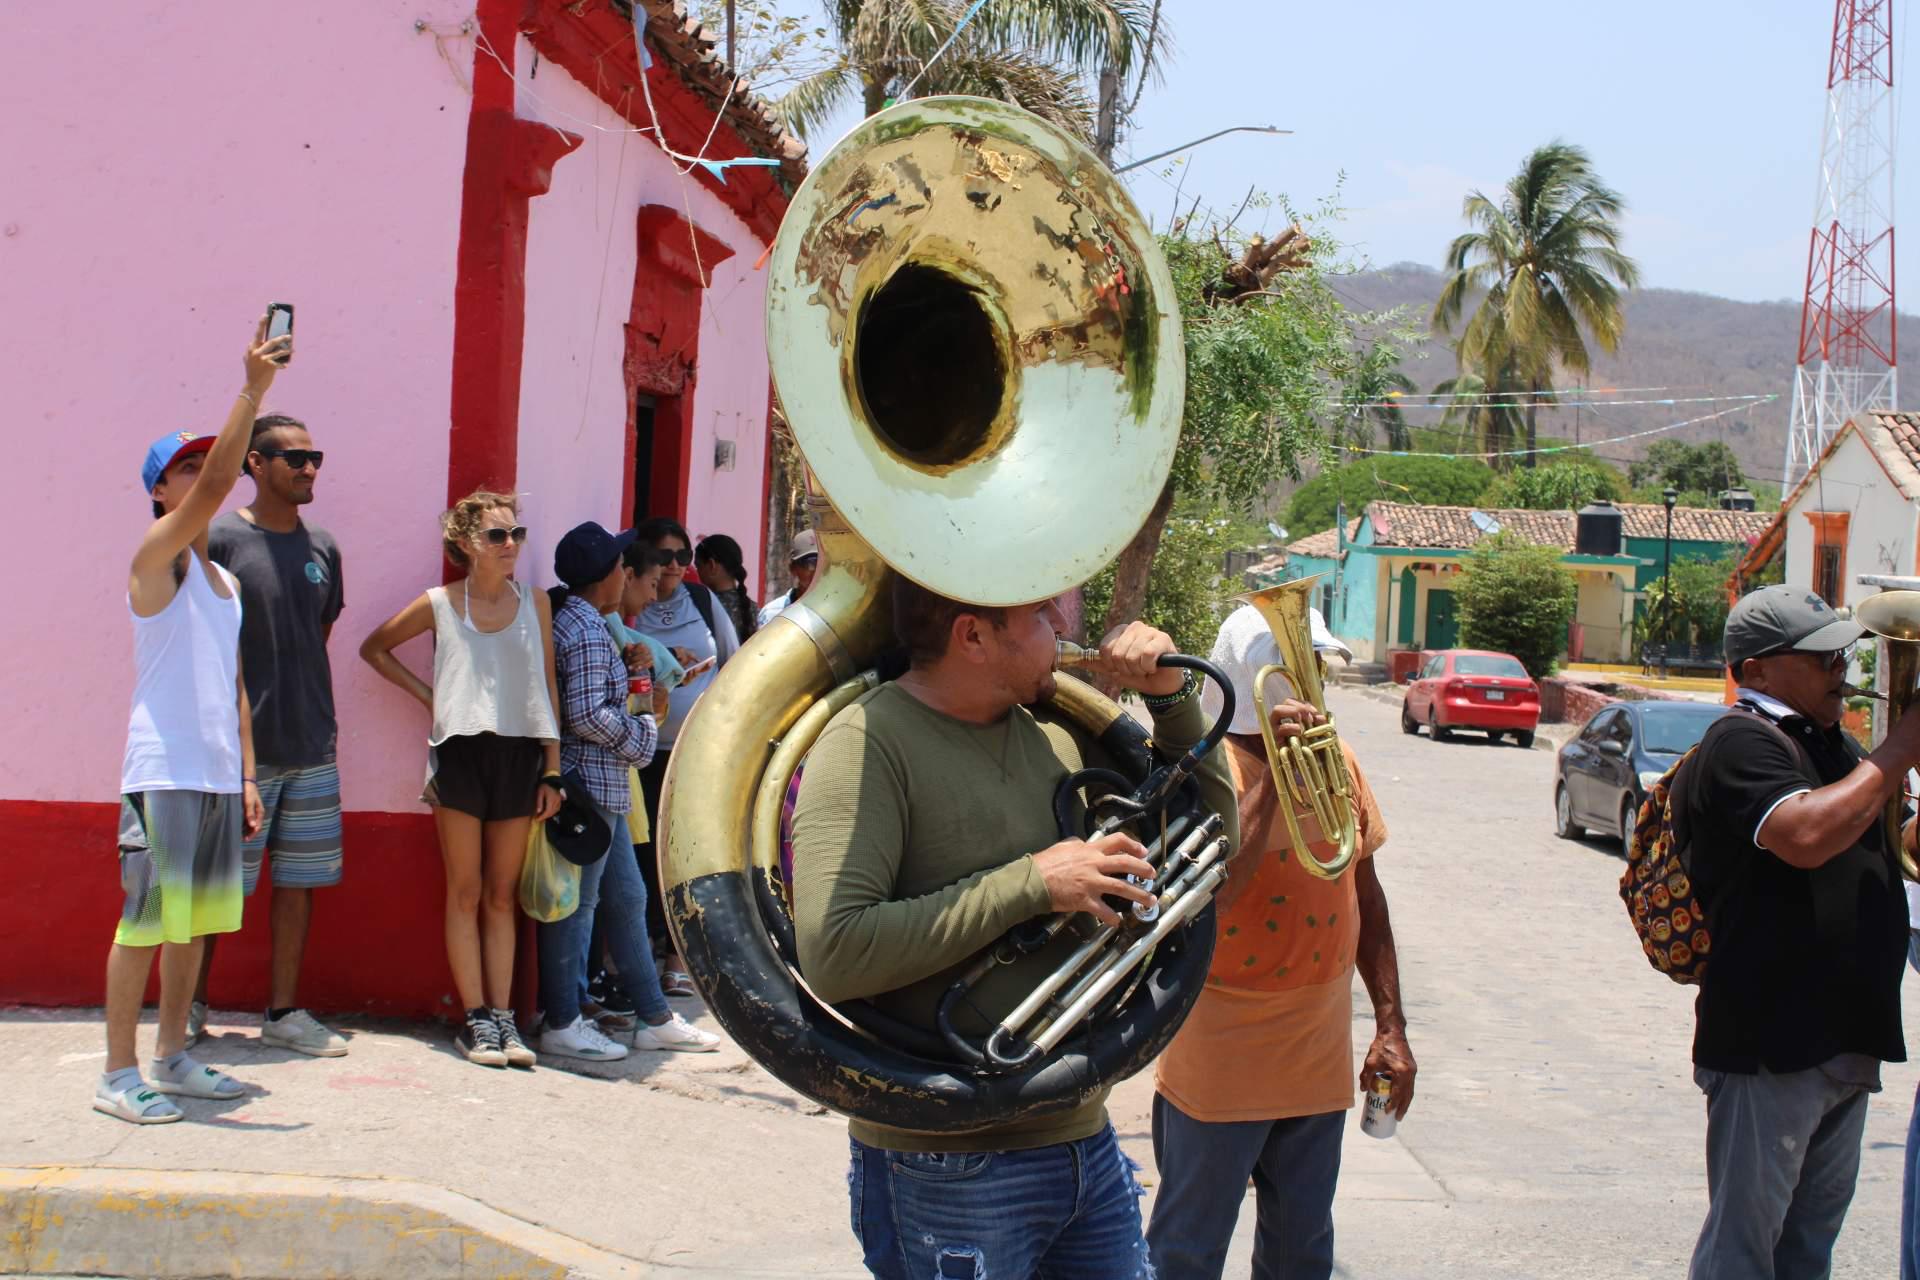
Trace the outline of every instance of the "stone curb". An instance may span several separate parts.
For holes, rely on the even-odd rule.
[[[0,1275],[65,1274],[174,1280],[183,1277],[229,1276],[257,1280],[478,1280],[636,1280],[661,1273],[652,1266],[512,1217],[445,1188],[396,1179],[50,1166],[0,1169]]]

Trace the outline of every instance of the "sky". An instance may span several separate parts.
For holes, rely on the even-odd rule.
[[[1177,46],[1162,83],[1149,86],[1117,158],[1123,164],[1232,125],[1278,125],[1292,136],[1235,134],[1125,175],[1137,200],[1158,226],[1195,198],[1229,218],[1253,185],[1308,209],[1333,196],[1346,211],[1336,233],[1358,265],[1441,264],[1469,189],[1496,193],[1532,148],[1558,138],[1586,147],[1602,177],[1628,200],[1624,248],[1642,267],[1642,285],[1699,291],[1745,300],[1800,299],[1816,195],[1832,0],[1620,0],[1605,6],[1486,0],[1453,5],[1388,0],[1365,5],[1308,5],[1259,0],[1164,0]],[[1903,84],[1913,11],[1896,10],[1896,86]],[[1895,205],[1920,212],[1912,166],[1898,176]],[[850,113],[812,141],[815,155],[856,120]],[[789,12],[808,12],[807,0],[788,0]],[[1257,213],[1239,224],[1260,229]],[[1266,229],[1285,225],[1275,211]]]

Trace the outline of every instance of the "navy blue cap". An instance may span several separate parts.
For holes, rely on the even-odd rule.
[[[163,436],[152,444],[146,454],[141,473],[143,492],[150,494],[171,465],[181,457],[191,453],[203,453],[211,449],[217,438],[211,435],[196,435],[192,432],[180,431]]]
[[[561,538],[554,552],[554,571],[559,580],[572,590],[602,580],[615,568],[626,549],[636,538],[635,531],[629,530],[616,534],[610,533],[596,522],[588,521],[574,527]]]

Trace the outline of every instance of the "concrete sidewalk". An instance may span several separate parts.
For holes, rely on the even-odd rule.
[[[336,1020],[353,1041],[348,1058],[319,1061],[260,1046],[257,1017],[216,1013],[198,1056],[245,1081],[250,1095],[233,1103],[186,1102],[186,1122],[140,1128],[91,1112],[89,1098],[105,1056],[98,1011],[0,1012],[0,1058],[12,1064],[10,1088],[0,1092],[0,1274],[60,1270],[92,1274],[201,1275],[207,1254],[233,1260],[212,1274],[315,1276],[427,1275],[439,1254],[401,1259],[391,1239],[451,1238],[460,1259],[448,1275],[863,1277],[848,1224],[845,1123],[788,1090],[729,1044],[713,1055],[635,1054],[623,1063],[511,1072],[475,1067],[457,1055],[441,1027]],[[1445,1200],[1445,1193],[1402,1146],[1350,1135],[1340,1200]],[[97,1247],[87,1265],[26,1253],[24,1197],[55,1186],[91,1216],[69,1234]],[[1112,1116],[1152,1195],[1149,1074],[1128,1082],[1115,1096]],[[247,1240],[270,1235],[276,1270],[249,1269]],[[122,1246],[150,1260],[153,1270],[118,1269]],[[1244,1272],[1253,1215],[1246,1212],[1235,1251]],[[140,1041],[151,1052],[151,1016]]]

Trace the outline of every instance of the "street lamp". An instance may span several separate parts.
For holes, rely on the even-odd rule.
[[[1112,170],[1116,175],[1177,153],[1194,148],[1210,140],[1235,132],[1250,132],[1291,135],[1294,131],[1271,126],[1233,126],[1144,158],[1132,162]]]
[[[1666,514],[1663,563],[1662,676],[1666,677],[1668,655],[1671,643],[1671,552],[1673,511],[1679,494],[1671,485],[1663,490],[1662,496]]]

